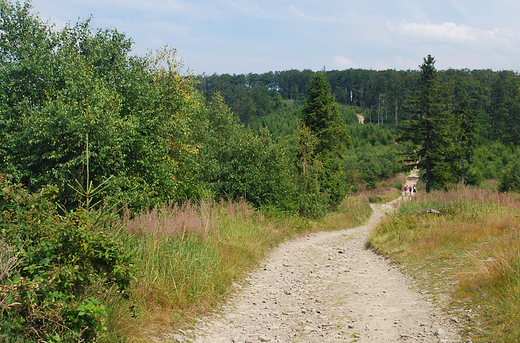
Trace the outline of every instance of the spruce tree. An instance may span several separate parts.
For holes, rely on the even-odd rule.
[[[318,141],[313,152],[314,157],[320,160],[323,164],[324,171],[321,180],[321,191],[328,193],[330,197],[329,203],[330,207],[334,208],[342,201],[346,194],[346,190],[345,174],[337,160],[341,158],[342,153],[350,143],[350,136],[345,124],[342,120],[337,108],[337,104],[333,95],[331,95],[331,88],[323,73],[316,73],[310,81],[307,100],[304,104],[302,109],[301,124],[308,128],[317,137]]]
[[[460,162],[460,147],[454,142],[458,131],[455,126],[454,117],[447,106],[449,99],[446,88],[440,85],[438,78],[434,57],[428,54],[420,68],[419,89],[403,108],[412,116],[401,129],[401,141],[408,143],[409,151],[407,158],[410,167],[416,166],[422,171],[421,176],[426,184],[426,192],[429,193],[432,187],[439,188],[446,186],[446,184],[457,180],[457,167]]]
[[[476,112],[471,109],[470,104],[472,102],[465,88],[459,86],[455,88],[456,106],[454,111],[455,121],[456,123],[454,129],[457,129],[457,141],[459,149],[460,162],[459,169],[459,173],[462,185],[466,183],[466,176],[469,170],[469,163],[472,159],[477,142],[477,123]]]

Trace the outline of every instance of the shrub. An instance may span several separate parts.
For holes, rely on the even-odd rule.
[[[4,252],[8,252],[8,256],[16,256],[17,265],[1,275],[2,305],[0,309],[0,341],[7,340],[11,342],[36,341],[86,342],[93,341],[102,336],[105,329],[106,308],[99,298],[100,294],[107,294],[112,286],[123,296],[132,278],[129,256],[125,254],[121,244],[112,231],[101,229],[94,230],[91,221],[92,213],[82,208],[63,216],[58,214],[56,206],[52,200],[57,196],[57,187],[43,187],[39,193],[30,193],[20,186],[9,182],[4,175],[0,175],[0,210],[2,214],[0,221],[1,233],[5,241]]]
[[[510,162],[502,173],[498,187],[498,190],[502,192],[513,191],[520,191],[520,160],[516,160],[511,162]]]
[[[483,176],[482,170],[477,167],[474,167],[470,166],[467,173],[465,177],[465,183],[469,185],[481,185],[484,179],[484,174]]]

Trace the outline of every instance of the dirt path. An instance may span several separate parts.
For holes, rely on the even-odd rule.
[[[456,331],[442,313],[411,288],[411,282],[385,260],[363,247],[369,233],[387,212],[393,209],[391,204],[373,206],[374,212],[367,225],[343,231],[317,233],[284,244],[275,249],[259,270],[248,276],[246,287],[237,286],[237,293],[223,308],[221,314],[201,322],[197,331],[181,332],[171,335],[173,339],[182,342],[233,342],[237,343],[272,342],[459,342]]]

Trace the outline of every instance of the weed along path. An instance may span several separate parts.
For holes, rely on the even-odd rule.
[[[202,343],[308,342],[460,342],[456,330],[442,312],[434,307],[422,296],[411,288],[411,282],[383,258],[365,249],[364,244],[369,233],[380,221],[387,211],[392,211],[392,204],[382,205],[373,205],[374,212],[367,225],[341,231],[316,233],[284,244],[275,249],[258,270],[248,277],[246,286],[237,286],[237,293],[223,308],[221,313],[201,321],[198,329],[190,332],[181,331],[171,335],[173,341]]]

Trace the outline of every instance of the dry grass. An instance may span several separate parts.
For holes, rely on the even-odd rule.
[[[150,211],[145,211],[130,219],[131,215],[127,208],[123,210],[122,224],[130,234],[155,234],[167,237],[183,236],[186,234],[195,234],[203,237],[207,237],[211,231],[219,232],[218,221],[214,220],[216,216],[215,207],[203,201],[199,204],[195,205],[188,201],[181,206],[179,206],[175,203],[168,205],[163,205],[159,211],[157,205]]]
[[[406,181],[406,176],[403,173],[382,181],[378,183],[377,188],[369,190],[363,190],[358,193],[367,197],[371,203],[384,203],[389,202],[398,198],[402,194],[403,186]]]
[[[0,293],[0,308],[5,309],[7,308],[8,304],[6,300],[12,292],[16,285],[7,286],[5,281],[3,280],[7,280],[11,271],[19,264],[19,260],[18,255],[13,252],[13,248],[2,240],[0,240],[0,280],[1,284]]]
[[[385,187],[387,188],[378,188],[371,190],[362,191],[361,193],[368,198],[371,203],[384,203],[389,202],[398,198],[402,195],[401,191],[395,188]]]
[[[489,342],[511,342],[520,340],[520,322],[518,318],[520,310],[519,254],[520,244],[520,201],[517,195],[505,194],[479,189],[460,188],[449,192],[433,192],[429,194],[420,194],[413,200],[404,204],[396,215],[389,218],[372,234],[367,243],[369,247],[401,263],[416,279],[421,288],[427,289],[437,300],[449,299],[442,304],[465,320],[466,335],[474,341]],[[441,214],[427,213],[426,209],[437,209]]]
[[[316,227],[317,230],[326,231],[333,231],[355,227],[365,223],[372,213],[372,209],[370,207],[368,198],[365,194],[361,193],[356,195],[347,197],[338,207],[337,211],[330,213],[321,221],[317,222]]]

